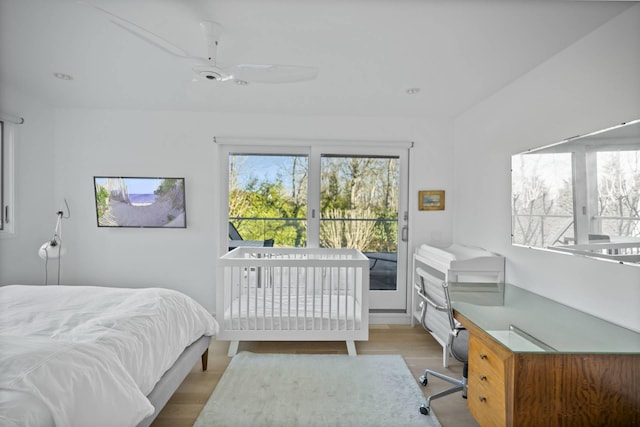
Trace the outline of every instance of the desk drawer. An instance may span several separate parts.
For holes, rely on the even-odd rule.
[[[471,335],[469,342],[468,408],[481,426],[504,426],[506,422],[506,401],[505,394],[506,390],[505,377],[505,360],[510,357],[510,353],[501,351],[489,343],[485,343],[475,335]]]

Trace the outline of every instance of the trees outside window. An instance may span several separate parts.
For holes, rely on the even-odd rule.
[[[234,231],[230,248],[271,243],[276,247],[302,247],[351,248],[359,250],[370,259],[370,307],[377,309],[403,309],[407,304],[406,269],[397,267],[407,264],[407,243],[398,237],[400,228],[407,227],[407,149],[376,147],[372,148],[327,146],[299,146],[294,144],[274,147],[252,146],[224,146],[223,152],[227,158],[228,211],[223,214],[239,233],[240,241]]]

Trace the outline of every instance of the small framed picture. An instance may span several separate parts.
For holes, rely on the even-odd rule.
[[[445,210],[445,194],[444,190],[428,190],[426,191],[419,191],[419,202],[418,204],[419,210]]]

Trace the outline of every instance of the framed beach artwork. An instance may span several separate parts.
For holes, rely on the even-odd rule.
[[[123,177],[105,176],[94,176],[94,181],[96,212],[98,227],[166,228],[186,228],[185,183],[184,178]]]
[[[442,190],[428,190],[426,191],[419,191],[419,205],[418,203],[419,210],[444,210],[445,206],[445,192]]]

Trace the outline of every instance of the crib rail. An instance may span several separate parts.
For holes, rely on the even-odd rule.
[[[360,252],[352,249],[239,247],[221,257],[219,263],[220,279],[216,289],[216,304],[217,316],[221,329],[217,337],[221,340],[359,340],[368,339],[368,310],[369,260]]]

